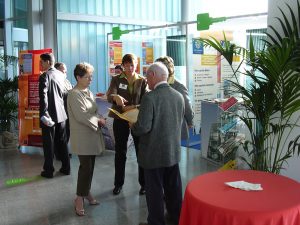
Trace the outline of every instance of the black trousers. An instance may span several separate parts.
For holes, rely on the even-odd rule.
[[[70,160],[68,154],[67,140],[66,135],[65,122],[61,122],[63,123],[55,123],[55,125],[51,127],[43,126],[42,127],[42,138],[43,142],[44,160],[43,170],[47,173],[51,174],[54,172],[53,159],[54,153],[55,151],[59,153],[61,162],[62,162],[62,166],[61,168],[65,171],[70,171]]]
[[[69,143],[70,135],[70,129],[69,120],[68,118],[65,122],[65,132],[66,130],[65,134],[67,135],[65,135],[67,144]],[[55,157],[57,160],[61,160],[61,157],[59,149],[55,148],[54,149],[54,153]],[[69,149],[69,147],[67,148],[68,152],[70,152]]]
[[[179,221],[180,212],[182,204],[182,188],[181,177],[179,167],[177,163],[173,166],[154,169],[144,169],[145,181],[146,198],[148,210],[148,216],[147,220],[149,225],[165,225],[164,216],[164,203],[166,204],[166,208],[169,215],[173,223],[177,225]]]
[[[77,195],[83,197],[88,196],[89,193],[91,188],[92,181],[94,169],[95,161],[95,155],[78,155],[78,156],[80,163],[79,169],[78,171],[77,190]]]
[[[115,139],[115,174],[114,185],[117,186],[123,186],[125,178],[125,168],[126,162],[127,146],[128,138],[130,133],[130,129],[127,121],[118,119],[114,119],[113,126],[114,135]],[[143,188],[145,183],[144,176],[144,172],[142,168],[138,166],[138,179],[139,183]],[[133,135],[132,135],[135,147],[136,154],[138,157],[139,145],[139,138]]]

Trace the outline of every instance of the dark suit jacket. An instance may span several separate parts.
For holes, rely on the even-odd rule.
[[[180,93],[181,93],[184,99],[185,105],[185,113],[184,120],[182,124],[181,133],[181,139],[185,140],[189,138],[189,135],[188,126],[192,126],[193,124],[194,113],[192,107],[190,99],[188,93],[188,89],[181,83],[175,79],[174,81],[175,82],[169,85],[176,90]]]
[[[178,163],[180,159],[181,139],[181,128],[185,112],[184,100],[182,95],[177,91],[172,88],[166,83],[159,85],[152,91],[143,95],[137,122],[133,125],[132,130],[133,134],[140,136],[138,159],[138,162],[140,166],[146,169],[152,169],[172,166]]]
[[[40,117],[45,115],[49,117],[56,123],[60,123],[66,120],[67,116],[64,105],[64,96],[66,93],[64,86],[64,77],[59,71],[54,68],[50,68],[50,69],[42,74],[39,78],[39,93]],[[45,126],[44,125],[41,121],[41,126]]]

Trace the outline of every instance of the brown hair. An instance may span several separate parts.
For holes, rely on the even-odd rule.
[[[40,59],[44,61],[49,61],[50,66],[53,66],[55,62],[55,58],[53,54],[51,53],[44,53],[40,55]]]
[[[137,63],[138,61],[137,56],[133,54],[129,53],[131,54],[125,54],[122,59],[122,65],[124,65],[126,63]]]
[[[174,77],[174,70],[175,70],[174,66],[174,62],[172,58],[168,56],[163,56],[158,58],[154,61],[158,62],[162,62],[167,68],[169,73],[169,77]]]
[[[74,72],[74,76],[77,82],[77,76],[82,77],[87,73],[90,72],[91,74],[94,70],[94,67],[90,64],[86,62],[84,62],[77,64],[75,67]]]

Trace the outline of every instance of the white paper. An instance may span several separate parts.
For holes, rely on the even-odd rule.
[[[243,190],[250,191],[260,191],[264,189],[261,186],[261,184],[250,183],[245,181],[234,181],[232,182],[225,182],[225,184],[231,187],[236,188]]]

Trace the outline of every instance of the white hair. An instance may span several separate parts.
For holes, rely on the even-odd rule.
[[[156,77],[158,77],[163,80],[167,80],[168,76],[168,70],[166,66],[161,62],[156,62],[149,66],[149,67],[147,71],[148,72],[152,72],[154,73]]]

